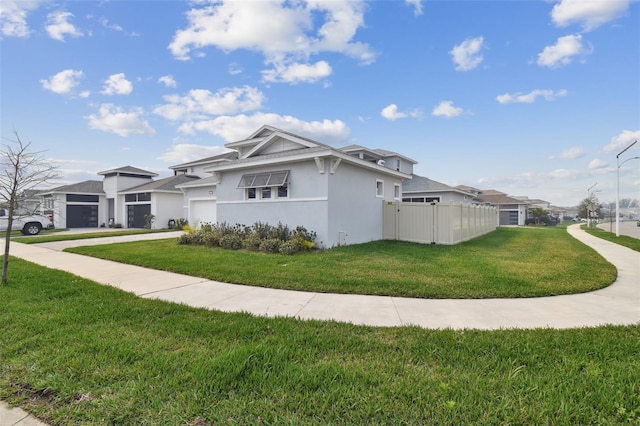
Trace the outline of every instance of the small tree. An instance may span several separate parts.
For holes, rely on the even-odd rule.
[[[57,167],[54,166],[42,156],[42,152],[34,152],[30,150],[31,143],[23,143],[15,129],[14,131],[15,139],[6,144],[2,144],[0,151],[0,202],[8,209],[7,222],[7,229],[5,235],[5,244],[2,271],[2,284],[7,284],[8,262],[10,247],[10,235],[14,217],[20,209],[24,200],[21,195],[38,187],[52,181],[57,178]]]
[[[539,225],[541,221],[544,217],[548,216],[549,212],[540,207],[536,207],[529,210],[530,214],[534,217],[536,226],[537,225]]]
[[[593,218],[601,218],[601,205],[598,199],[591,193],[590,197],[586,198],[579,204],[578,209],[578,215],[583,218],[589,220]]]

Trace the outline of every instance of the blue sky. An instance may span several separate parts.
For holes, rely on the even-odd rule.
[[[242,139],[266,123],[338,147],[354,143],[398,152],[418,161],[414,173],[454,186],[459,184],[547,200],[558,206],[574,206],[586,197],[591,186],[602,203],[616,201],[617,154],[640,136],[640,3],[623,0],[503,1],[234,1],[3,1],[0,5],[0,108],[3,143],[14,138],[13,130],[59,166],[61,184],[99,178],[97,172],[130,164],[168,177],[170,166],[222,152],[224,143]],[[640,198],[640,159],[626,161],[620,169],[620,198]],[[620,157],[620,162],[640,155],[640,142]]]

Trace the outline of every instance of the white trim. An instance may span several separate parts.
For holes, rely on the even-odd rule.
[[[262,200],[262,202],[267,203],[275,203],[279,202],[282,203],[305,202],[309,202],[328,201],[328,197],[319,197],[317,198],[305,198],[301,199],[281,198],[275,198]],[[220,201],[216,202],[220,205],[231,204],[251,204],[255,203],[255,200],[239,200],[235,201]]]
[[[394,199],[397,200],[401,200],[402,198],[402,193],[401,184],[394,184]]]

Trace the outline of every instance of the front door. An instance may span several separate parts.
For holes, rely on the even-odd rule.
[[[144,228],[146,223],[145,216],[151,213],[151,204],[138,204],[136,205],[128,205],[128,228]]]

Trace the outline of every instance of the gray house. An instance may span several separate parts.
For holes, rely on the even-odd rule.
[[[424,202],[429,203],[433,202],[444,203],[452,202],[459,203],[473,203],[476,195],[472,192],[463,190],[463,189],[452,187],[440,182],[421,176],[414,174],[411,179],[403,180],[402,187],[402,202]]]
[[[325,247],[365,242],[382,239],[382,210],[384,201],[400,200],[402,195],[402,182],[412,176],[414,160],[389,151],[375,150],[353,145],[342,149],[337,149],[310,139],[269,126],[264,126],[246,139],[224,145],[231,151],[218,156],[170,167],[177,173],[208,173],[210,177],[178,185],[184,192],[184,215],[192,225],[204,222],[222,222],[250,225],[256,222],[275,224],[282,223],[291,227],[302,226],[317,233],[319,246]]]
[[[155,173],[129,166],[98,172],[105,178],[101,181],[91,180],[63,186],[40,192],[43,213],[53,215],[55,228],[87,228],[114,225],[118,224],[126,228],[143,228],[145,224],[145,215],[155,215],[154,229],[167,227],[169,219],[181,218],[183,194],[180,189],[176,189],[176,185],[196,180],[198,177],[186,175],[174,176],[154,181]]]

